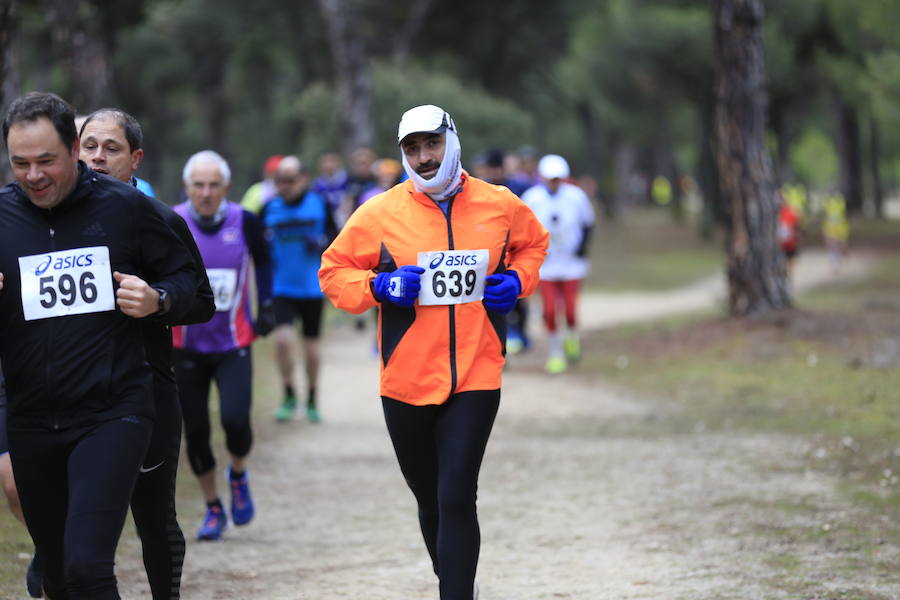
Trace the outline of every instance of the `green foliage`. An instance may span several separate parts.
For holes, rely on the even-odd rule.
[[[517,147],[529,141],[532,124],[530,116],[510,101],[496,97],[472,85],[467,86],[457,79],[442,73],[434,73],[411,67],[402,67],[389,63],[377,63],[373,69],[374,89],[373,115],[377,143],[375,149],[381,156],[398,157],[396,133],[400,115],[408,108],[421,104],[437,104],[452,114],[458,126],[463,153],[463,160],[483,150],[493,147],[508,149]],[[338,146],[333,90],[328,85],[320,83],[309,86],[296,100],[294,106],[298,117],[304,125],[300,143],[304,158],[311,160],[325,150],[332,150]]]
[[[396,119],[405,107],[424,101],[441,103],[458,118],[467,157],[491,146],[511,149],[526,144],[567,156],[577,174],[591,169],[612,184],[617,149],[635,148],[635,171],[654,171],[661,146],[680,172],[695,172],[700,156],[700,126],[713,106],[713,62],[709,3],[705,0],[524,0],[515,3],[433,2],[407,48],[401,44],[418,0],[378,3],[371,0],[343,0],[354,17],[350,41],[366,48],[374,83],[372,111],[379,154],[393,155]],[[67,19],[48,19],[48,7],[60,12],[70,5],[62,0],[46,0],[40,3],[19,3],[18,73],[22,89],[51,89],[73,100],[85,97],[86,82],[74,80],[70,56],[86,48],[60,45],[63,39],[96,41],[113,69],[109,94],[101,103],[121,106],[139,118],[146,132],[146,158],[140,172],[169,198],[177,198],[181,166],[190,153],[213,145],[232,162],[236,189],[258,180],[260,164],[269,153],[298,153],[309,161],[323,150],[337,148],[333,93],[335,72],[327,30],[316,0],[242,2],[238,0],[84,0]],[[900,152],[900,50],[895,35],[900,19],[896,0],[768,0],[765,33],[771,116],[780,118],[790,129],[778,143],[800,144],[792,154],[808,155],[806,129],[812,128],[831,138],[835,92],[879,126],[883,169],[891,177]],[[803,178],[826,185],[834,182],[834,170],[802,159]]]
[[[791,151],[790,156],[792,169],[798,180],[808,186],[820,189],[826,188],[833,184],[837,175],[837,158],[834,146],[830,139],[819,129],[811,128],[804,132],[795,143]]]

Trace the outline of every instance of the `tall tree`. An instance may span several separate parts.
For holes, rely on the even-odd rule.
[[[778,206],[776,199],[772,162],[765,142],[765,61],[761,27],[765,12],[761,0],[712,0],[713,14],[717,110],[718,161],[721,188],[727,211],[726,235],[727,267],[730,313],[735,316],[757,315],[790,307],[791,301],[786,279],[785,261],[776,237]]]
[[[371,147],[374,137],[371,115],[372,95],[372,74],[363,36],[358,33],[358,19],[359,11],[358,0],[319,0],[320,9],[326,23],[334,70],[334,80],[337,104],[338,128],[342,154],[347,157],[356,147]]]
[[[16,44],[15,43],[18,30],[18,22],[16,8],[16,0],[8,0],[0,4],[0,114],[4,115],[8,106],[14,97],[19,93],[18,71],[15,59]],[[0,181],[9,181],[12,176],[9,166],[5,143],[0,148]]]
[[[97,17],[95,8],[92,4],[71,0],[43,0],[44,15],[51,34],[53,52],[67,76],[62,94],[79,112],[86,113],[114,102],[113,93],[114,88],[112,68],[108,59],[110,55],[101,35],[94,30]]]

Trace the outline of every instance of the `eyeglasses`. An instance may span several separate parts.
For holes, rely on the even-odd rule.
[[[295,183],[300,179],[297,177],[276,177],[274,180],[276,184],[291,184]]]

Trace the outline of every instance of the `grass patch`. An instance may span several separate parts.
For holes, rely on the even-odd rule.
[[[709,314],[691,315],[592,333],[584,342],[584,358],[580,370],[665,402],[665,418],[636,426],[670,432],[688,432],[700,430],[777,432],[801,436],[809,441],[809,468],[830,470],[841,477],[853,502],[900,518],[900,405],[897,401],[900,378],[900,258],[894,251],[879,254],[878,265],[868,277],[851,284],[838,282],[800,296],[796,310],[751,320],[737,320]],[[872,248],[883,243],[883,226],[879,225],[870,245],[864,235],[860,244]]]
[[[660,290],[681,286],[721,270],[724,261],[719,242],[701,240],[695,227],[688,223],[675,223],[667,210],[639,209],[627,213],[616,223],[600,221],[595,228],[590,247],[591,271],[586,281],[587,288],[608,291],[635,290]]]

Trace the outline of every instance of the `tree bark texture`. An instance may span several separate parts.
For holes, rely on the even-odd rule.
[[[109,54],[103,43],[102,38],[93,31],[89,25],[94,19],[91,13],[92,7],[75,0],[45,0],[44,5],[45,9],[44,14],[51,31],[54,53],[65,66],[67,85],[61,96],[73,105],[77,113],[86,114],[104,106],[114,105],[113,90],[113,72],[108,58]]]
[[[603,152],[602,147],[603,134],[598,120],[589,102],[582,101],[577,104],[576,108],[583,135],[584,148],[588,163],[587,173],[597,182],[598,198],[605,217],[612,222],[619,217],[615,211],[615,203],[610,200],[610,195],[602,193],[602,187],[604,174],[602,163]]]
[[[614,177],[615,181],[614,192],[611,196],[615,205],[613,209],[616,214],[621,214],[623,207],[643,201],[643,189],[635,195],[633,188],[633,179],[637,170],[637,154],[635,146],[621,139],[614,141]]]
[[[434,0],[415,0],[409,11],[409,17],[394,41],[393,50],[392,54],[395,61],[399,63],[405,62],[409,55],[413,40],[421,29],[430,10]]]
[[[18,20],[16,6],[16,0],[3,0],[0,4],[0,112],[4,116],[10,104],[20,92],[16,48],[16,40],[18,33]],[[1,144],[0,149],[0,181],[6,182],[12,180],[12,173],[9,165],[6,144]]]
[[[873,117],[869,119],[870,137],[870,165],[872,184],[872,190],[873,212],[876,217],[882,218],[884,214],[883,208],[884,200],[884,190],[880,172],[880,165],[881,151],[880,136],[877,120]]]
[[[702,212],[700,226],[701,239],[708,240],[712,239],[716,226],[724,222],[721,207],[722,203],[718,171],[715,158],[716,154],[714,97],[710,96],[709,101],[701,104],[699,111],[699,142],[700,150],[698,159],[699,163],[697,169],[699,179],[698,183],[702,197]]]
[[[792,304],[786,278],[785,260],[776,236],[779,207],[774,183],[772,161],[765,142],[765,61],[762,34],[763,7],[761,0],[712,0],[714,24],[717,111],[716,122],[718,145],[717,161],[724,207],[727,211],[725,234],[729,291],[729,311],[734,316],[751,316],[788,308]]]
[[[354,0],[318,0],[319,6],[328,29],[328,36],[334,68],[334,80],[337,108],[338,134],[343,155],[348,158],[355,148],[372,146],[374,137],[371,115],[372,95],[372,75],[363,37],[360,33],[355,19],[359,12]]]
[[[847,214],[861,214],[863,206],[863,181],[862,148],[859,120],[855,107],[838,97],[837,106],[838,134],[838,151],[840,162],[840,187],[846,203]]]

